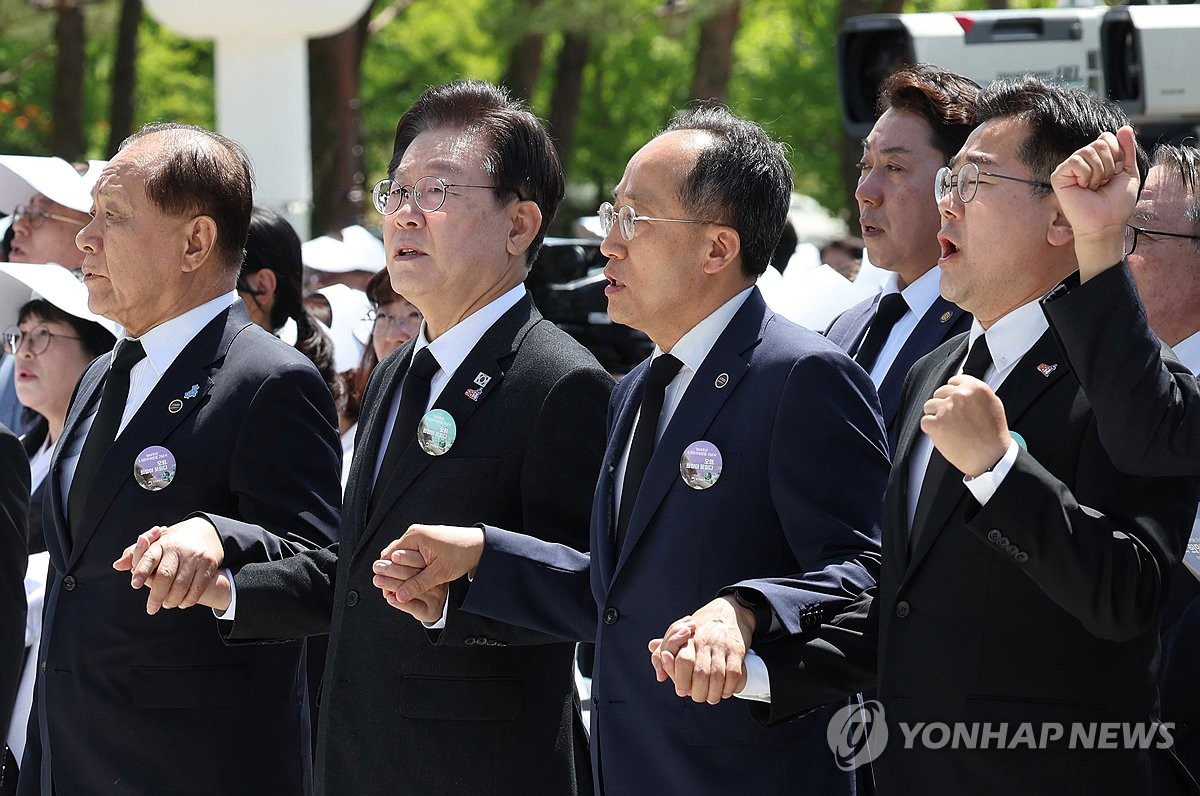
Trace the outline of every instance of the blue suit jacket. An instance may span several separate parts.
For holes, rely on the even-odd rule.
[[[905,378],[916,361],[955,335],[969,330],[973,317],[954,304],[939,296],[924,314],[908,337],[879,387],[878,391],[883,417],[892,443],[896,442],[895,421],[899,410],[901,393]],[[845,311],[833,321],[824,335],[852,356],[857,352],[874,317],[882,294],[876,294]]]
[[[673,621],[711,600],[722,588],[752,578],[775,607],[785,631],[800,634],[849,605],[858,594],[874,584],[878,563],[877,522],[888,469],[882,424],[874,391],[864,372],[828,341],[773,314],[756,289],[726,328],[695,375],[659,441],[636,501],[622,549],[614,547],[614,472],[632,430],[648,366],[644,361],[617,386],[610,404],[607,447],[590,519],[593,556],[488,526],[484,555],[461,609],[597,645],[593,680],[592,753],[597,779],[607,794],[709,792],[719,786],[756,794],[808,792],[826,794],[851,793],[852,778],[836,769],[826,741],[827,712],[769,729],[754,722],[744,704],[732,699],[714,707],[677,698],[670,683],[656,683],[646,645]],[[723,470],[716,484],[701,492],[684,485],[679,470],[683,450],[699,439],[715,444],[723,455]]]

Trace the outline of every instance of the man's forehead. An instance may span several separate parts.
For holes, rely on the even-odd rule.
[[[395,174],[407,174],[415,169],[424,169],[436,177],[438,172],[456,174],[482,167],[485,155],[481,134],[450,128],[443,128],[424,131],[416,136],[406,149],[400,160]],[[410,176],[420,177],[427,175],[423,173]]]

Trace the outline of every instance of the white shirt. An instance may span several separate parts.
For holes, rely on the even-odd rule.
[[[427,347],[438,362],[439,370],[431,377],[429,399],[425,407],[426,411],[433,406],[442,391],[485,333],[510,309],[524,297],[526,290],[523,282],[492,301],[452,327],[432,342],[428,340],[426,326],[423,321],[412,353],[414,357],[417,352]],[[380,453],[374,464],[372,483],[376,480],[397,419],[402,383],[397,388],[390,404],[381,442]],[[233,621],[236,615],[236,589],[232,574],[226,568],[231,590],[231,601],[225,612],[213,611],[219,619]],[[435,628],[444,626],[446,608],[442,620],[426,627]],[[499,374],[486,374],[493,377]]]
[[[1171,348],[1177,357],[1193,374],[1200,375],[1200,330]]]
[[[993,390],[998,389],[1020,360],[1049,328],[1039,300],[1035,300],[1007,314],[985,332],[978,320],[973,321],[968,342],[972,345],[984,334],[994,362],[985,373],[985,380]],[[910,531],[933,447],[929,436],[922,433],[914,444],[908,476],[907,522]],[[1010,470],[1018,455],[1019,445],[1013,439],[1000,461],[992,470],[974,478],[964,477],[964,483],[981,506],[986,504]],[[737,697],[766,702],[770,701],[769,673],[765,664],[752,650],[746,656],[747,684]],[[961,374],[962,362],[956,373]]]
[[[161,377],[175,361],[183,350],[207,324],[240,299],[236,291],[231,291],[164,322],[148,331],[139,338],[122,338],[140,340],[147,355],[130,370],[130,389],[118,430],[119,436],[156,386]],[[99,406],[98,400],[90,415],[80,421],[76,433],[59,441],[64,446],[62,456],[61,498],[65,507],[82,447]],[[107,356],[110,368],[115,356],[115,350]],[[133,461],[128,463],[132,473]]]
[[[663,407],[657,426],[656,442],[663,434],[694,376],[733,317],[749,296],[754,287],[750,287],[738,293],[681,337],[669,352],[665,352],[656,344],[650,361],[665,353],[669,353],[681,361],[682,367],[665,389]],[[624,445],[624,449],[614,472],[613,507],[619,507],[622,499],[623,484],[633,435],[632,430]],[[639,409],[630,428],[635,430],[640,415]]]
[[[899,287],[899,275],[890,272],[884,284],[881,297],[890,293],[900,293],[909,309],[893,326],[886,341],[881,348],[869,374],[876,388],[880,386],[887,375],[900,351],[917,325],[939,296],[940,286],[940,267],[935,266],[902,290]]]

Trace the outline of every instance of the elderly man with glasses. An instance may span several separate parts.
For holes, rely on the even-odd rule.
[[[708,602],[724,588],[747,578],[779,579],[706,606],[696,617],[713,616],[735,646],[786,632],[811,633],[874,585],[879,556],[876,524],[887,468],[886,445],[877,397],[868,376],[834,344],[773,314],[754,285],[770,258],[786,219],[792,174],[782,146],[757,126],[717,107],[685,112],[631,158],[611,202],[600,206],[610,318],[643,331],[657,344],[652,356],[619,382],[609,409],[608,444],[591,512],[591,556],[531,538],[527,524],[457,528],[417,526],[385,550],[376,582],[392,605],[427,620],[438,618],[446,592],[440,583],[454,581],[447,607],[451,614],[466,612],[596,644],[592,692],[592,752],[598,787],[611,794],[662,793],[847,794],[853,792],[853,774],[836,768],[825,737],[832,709],[768,730],[758,725],[741,704],[721,703],[721,688],[684,703],[650,668],[646,646],[673,620]],[[754,614],[738,602],[757,596],[777,608],[778,629],[769,619],[756,628]],[[725,648],[695,663],[724,667]],[[474,569],[473,583],[457,580]]]
[[[330,634],[317,741],[316,791],[328,794],[569,794],[592,791],[585,732],[573,680],[574,643],[560,634],[541,633],[454,610],[435,631],[391,608],[372,585],[373,565],[384,546],[419,519],[459,524],[486,521],[523,526],[557,548],[587,549],[587,516],[603,448],[604,411],[613,381],[588,352],[538,313],[523,285],[564,192],[563,176],[549,135],[527,108],[491,84],[470,81],[429,88],[400,119],[389,175],[373,192],[382,215],[391,284],[425,316],[417,335],[375,368],[366,393],[343,507],[341,545],[313,552],[256,542],[261,558],[281,559],[245,565],[232,578],[201,579],[199,592],[165,574],[151,579],[150,608],[191,605],[197,597],[220,611],[222,633],[236,643]],[[121,566],[135,566],[135,585],[165,557],[169,564],[179,554],[218,565],[223,555],[258,530],[213,513],[170,530],[158,542],[146,535]]]

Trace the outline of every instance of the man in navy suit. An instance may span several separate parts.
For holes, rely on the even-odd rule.
[[[846,310],[826,329],[826,336],[853,356],[870,375],[879,393],[882,411],[892,441],[904,378],[917,359],[970,326],[971,316],[939,294],[940,275],[937,233],[940,221],[930,186],[936,173],[959,149],[974,126],[974,99],[979,88],[969,79],[932,65],[915,65],[896,72],[883,83],[878,101],[880,117],[864,141],[856,192],[863,240],[872,264],[891,272],[881,293]]]
[[[609,406],[608,441],[591,515],[591,556],[496,527],[452,528],[416,525],[384,551],[375,581],[390,603],[425,620],[437,619],[448,582],[455,581],[446,633],[457,617],[474,612],[551,634],[596,643],[591,739],[597,785],[607,793],[708,792],[720,786],[758,794],[794,792],[800,781],[815,794],[851,793],[852,776],[835,768],[825,740],[827,713],[766,730],[737,705],[721,704],[719,694],[686,703],[647,666],[647,644],[669,621],[712,599],[721,587],[755,577],[781,579],[763,587],[788,603],[777,628],[761,627],[760,633],[803,633],[846,607],[873,585],[878,552],[875,526],[887,469],[885,437],[874,391],[865,373],[830,342],[771,313],[753,283],[766,266],[784,223],[791,183],[785,152],[760,129],[720,108],[685,112],[630,160],[612,203],[601,205],[610,317],[645,331],[656,344],[655,352],[618,385]],[[719,603],[733,623],[733,598]],[[473,569],[471,584],[456,580]]]

